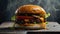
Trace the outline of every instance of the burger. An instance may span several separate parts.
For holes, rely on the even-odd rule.
[[[20,28],[27,29],[34,29],[32,30],[37,29],[46,29],[46,17],[45,19],[46,12],[41,6],[35,5],[24,5],[20,6],[16,11],[15,13],[16,15],[16,19],[15,17],[16,24],[18,24]]]

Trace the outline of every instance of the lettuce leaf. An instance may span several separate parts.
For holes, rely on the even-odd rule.
[[[45,18],[48,18],[50,15],[50,13],[47,13],[45,16]]]
[[[44,22],[47,24],[48,24],[48,22]]]
[[[10,18],[12,19],[10,20],[15,21],[15,15]]]

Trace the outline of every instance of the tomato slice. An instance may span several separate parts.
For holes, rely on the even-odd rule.
[[[17,19],[32,19],[34,17],[30,16],[16,16]]]

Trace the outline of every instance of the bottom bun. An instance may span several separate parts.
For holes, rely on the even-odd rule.
[[[38,24],[34,24],[22,25],[18,25],[19,28],[26,29],[46,29],[46,23],[42,23]]]

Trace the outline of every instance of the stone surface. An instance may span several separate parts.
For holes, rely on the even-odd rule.
[[[0,28],[4,28],[13,27],[14,23],[12,22],[5,22],[1,24],[0,27]]]
[[[57,32],[55,31],[60,31],[60,24],[59,24],[56,22],[47,22],[49,23],[45,26],[47,26],[47,30],[27,30],[27,32],[37,32],[42,31],[40,32],[44,31],[48,31],[46,32],[51,31]],[[0,25],[0,28],[5,28],[12,27],[14,24],[14,22],[4,22],[4,23]],[[25,30],[13,31],[13,30],[9,32],[18,32],[25,31]],[[8,30],[5,31],[8,32]],[[2,32],[4,31],[3,29]],[[1,30],[0,29],[0,31],[1,31]]]

